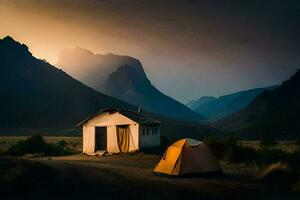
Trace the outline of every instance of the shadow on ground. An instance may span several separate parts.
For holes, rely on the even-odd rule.
[[[298,194],[283,190],[278,190],[274,191],[262,183],[250,177],[246,177],[228,174],[216,177],[182,178],[181,179],[157,176],[152,173],[152,168],[159,159],[159,157],[154,155],[122,155],[99,158],[78,155],[74,156],[62,157],[26,159],[16,158],[0,158],[0,192],[2,198],[15,199],[83,199],[89,198],[98,199],[188,199],[294,199],[298,199]]]

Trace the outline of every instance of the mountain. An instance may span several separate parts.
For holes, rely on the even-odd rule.
[[[186,120],[196,120],[201,119],[201,116],[184,105],[161,92],[153,86],[147,77],[139,60],[128,56],[122,56],[111,54],[102,55],[98,54],[94,54],[86,49],[77,48],[70,50],[64,50],[59,57],[58,66],[62,66],[66,71],[79,80],[98,91],[117,98],[129,103],[147,110],[154,113],[168,117]]]
[[[61,51],[58,61],[56,65],[61,68],[73,77],[77,79],[91,87],[96,90],[101,90],[103,85],[110,74],[118,69],[121,65],[129,65],[137,67],[141,67],[140,61],[134,58],[128,56],[116,55],[111,53],[107,54],[95,54],[88,50],[78,47],[73,48],[75,49],[65,49]]]
[[[216,97],[210,96],[205,96],[201,97],[197,100],[193,100],[187,103],[186,106],[193,110],[194,110],[198,107],[205,103],[212,101],[216,99]]]
[[[28,50],[27,46],[16,41],[9,37],[0,40],[0,108],[1,112],[0,119],[0,135],[27,135],[38,132],[43,134],[60,135],[78,134],[80,130],[74,131],[74,125],[80,121],[97,112],[101,109],[109,107],[128,109],[136,109],[138,108],[124,102],[96,91],[76,80],[61,70],[53,66],[42,60],[36,59]],[[199,123],[172,119],[143,110],[147,114],[161,121],[161,128],[164,140],[173,140],[184,137],[189,137],[200,138],[208,134],[214,134],[220,132]]]
[[[213,120],[219,119],[230,115],[244,108],[257,96],[263,92],[267,90],[271,90],[277,87],[275,86],[270,86],[272,87],[259,88],[243,91],[238,92],[227,95],[221,96],[217,98],[211,97],[201,97],[198,101],[194,103],[191,108],[206,118],[206,119]]]
[[[110,107],[133,108],[133,106],[119,100],[100,93],[86,86],[73,78],[61,70],[54,67],[44,61],[34,58],[28,50],[27,46],[15,41],[10,37],[6,37],[0,41],[0,103],[1,107],[0,124],[0,133],[6,134],[30,131],[35,130],[59,130],[71,128],[78,122],[102,108]]]
[[[218,121],[213,124],[216,127],[225,131],[238,134],[245,137],[252,138],[271,137],[276,139],[293,138],[300,133],[300,83],[300,69],[290,79],[284,82],[278,87],[273,90],[268,90],[259,95],[245,108],[239,112]]]

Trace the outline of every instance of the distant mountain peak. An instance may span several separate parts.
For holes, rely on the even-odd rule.
[[[101,90],[105,93],[111,95],[118,97],[119,97],[126,93],[126,91],[134,89],[135,90],[142,92],[148,88],[153,87],[147,77],[142,67],[142,66],[123,65],[109,75]]]
[[[32,55],[29,51],[28,47],[24,44],[22,44],[16,41],[10,36],[7,36],[2,39],[2,41],[0,38],[0,48],[5,49],[6,53],[13,54],[17,53],[17,54]]]
[[[194,110],[201,105],[210,101],[212,101],[216,99],[216,97],[212,96],[203,96],[201,97],[197,100],[193,100],[188,102],[186,105],[188,107],[193,110]]]
[[[252,139],[253,138],[269,137],[278,138],[293,138],[299,134],[300,126],[299,122],[300,104],[300,71],[298,70],[291,78],[285,81],[279,86],[272,90],[266,91],[255,97],[248,106],[236,113],[214,123],[213,125],[218,128],[235,133],[238,133]]]
[[[9,41],[16,42],[12,37],[8,35],[8,36],[5,37],[1,40],[5,41]]]
[[[82,53],[90,55],[96,55],[94,53],[87,49],[79,47],[80,46],[76,46],[76,47],[73,48],[75,49],[65,49],[62,51],[74,51],[80,53]]]
[[[237,112],[242,109],[249,105],[254,98],[265,91],[274,89],[277,87],[275,86],[272,86],[263,88],[258,88],[247,90],[241,91],[226,95],[218,97],[219,98],[205,96],[198,99],[199,100],[189,102],[187,105],[189,107],[193,110],[204,116],[208,119],[212,120],[213,119],[217,119],[228,116],[235,112]]]

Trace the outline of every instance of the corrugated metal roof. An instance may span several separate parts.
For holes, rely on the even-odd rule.
[[[160,124],[160,121],[157,120],[143,114],[143,113],[131,110],[126,110],[110,108],[108,109],[103,109],[101,110],[97,113],[93,115],[92,115],[86,119],[77,124],[76,127],[83,125],[85,123],[94,117],[98,115],[103,113],[108,112],[112,114],[113,113],[118,112],[136,122],[140,124],[145,124],[143,125],[150,124]]]

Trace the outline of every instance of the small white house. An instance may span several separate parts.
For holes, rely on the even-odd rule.
[[[101,111],[98,113],[79,123],[77,126],[82,126],[83,130],[83,153],[88,154],[95,154],[96,152],[105,151],[109,153],[125,153],[137,151],[146,148],[156,147],[160,146],[160,122],[156,120],[146,116],[139,112],[127,110],[110,109],[106,109]]]

